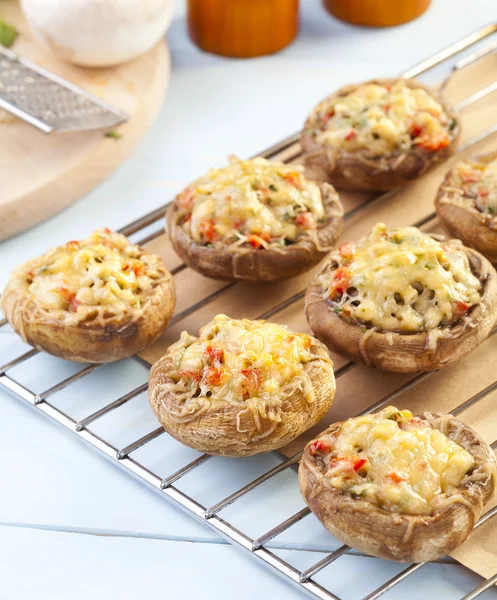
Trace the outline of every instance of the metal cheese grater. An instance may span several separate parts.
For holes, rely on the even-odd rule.
[[[47,134],[53,132],[87,131],[114,127],[126,121],[129,117],[125,113],[83,89],[0,46],[0,107],[31,124]]]

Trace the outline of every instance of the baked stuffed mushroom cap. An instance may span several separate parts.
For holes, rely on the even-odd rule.
[[[496,483],[496,457],[488,445],[474,430],[451,415],[426,413],[414,418],[409,411],[389,407],[378,413],[334,424],[306,446],[299,468],[299,482],[302,495],[311,510],[334,536],[345,544],[374,556],[396,561],[417,563],[437,559],[452,551],[468,538],[485,505],[493,494]]]
[[[457,163],[447,174],[438,191],[435,202],[437,213],[444,227],[448,230],[450,234],[462,240],[464,244],[473,247],[484,255],[493,263],[497,263],[497,151],[468,160]]]
[[[136,354],[155,341],[167,326],[175,306],[175,289],[171,275],[159,257],[130,242],[125,236],[103,228],[82,241],[71,241],[17,267],[14,271],[1,297],[1,306],[9,323],[24,341],[38,349],[68,360],[82,362],[103,363],[113,361]]]
[[[229,166],[219,169],[211,169],[207,174],[193,182],[175,198],[167,213],[166,227],[176,252],[193,269],[209,277],[227,280],[270,281],[285,279],[302,273],[312,268],[332,249],[341,231],[343,210],[336,192],[332,186],[326,183],[318,185],[304,178],[303,167],[274,162],[260,157],[246,161],[232,158]]]
[[[160,422],[169,434],[186,445],[208,454],[241,457],[270,451],[282,447],[318,422],[331,407],[335,392],[333,365],[324,346],[309,335],[292,333],[287,327],[263,321],[235,320],[219,314],[200,330],[198,338],[183,331],[181,337],[151,369],[149,380],[149,398],[151,406]]]
[[[380,79],[354,85],[347,85],[326,98],[313,109],[304,126],[301,137],[301,142],[306,164],[314,178],[328,181],[340,189],[387,191],[401,186],[425,173],[437,163],[447,158],[455,148],[460,132],[459,120],[453,111],[438,94],[417,81],[400,79]]]
[[[467,355],[490,333],[497,316],[497,274],[488,260],[474,250],[464,247],[459,240],[439,241],[413,227],[388,230],[383,224],[377,224],[368,236],[357,242],[344,244],[334,251],[306,292],[306,316],[313,331],[331,350],[369,366],[400,372],[428,371],[438,369]]]

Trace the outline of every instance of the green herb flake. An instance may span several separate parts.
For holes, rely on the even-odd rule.
[[[18,31],[14,26],[7,23],[0,19],[0,45],[9,48],[12,46],[15,40],[18,35]]]
[[[454,130],[457,124],[457,123],[456,119],[451,119],[449,123],[449,130],[452,131]]]
[[[122,134],[114,130],[110,130],[105,133],[105,137],[115,139],[120,139],[122,138]]]
[[[401,411],[397,411],[392,413],[386,417],[387,419],[397,421],[397,422],[400,420],[404,420],[400,412]]]
[[[272,192],[277,192],[278,190],[278,189],[274,184],[270,184],[269,186],[269,190],[274,191]]]
[[[487,212],[491,214],[495,214],[495,208],[491,206],[487,206]]]
[[[333,311],[338,315],[342,314],[341,313],[341,308],[337,307],[333,307]]]
[[[423,266],[427,269],[430,270],[434,270],[434,265],[430,263],[427,263]]]

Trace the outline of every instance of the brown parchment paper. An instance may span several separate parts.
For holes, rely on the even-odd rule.
[[[185,329],[193,333],[219,313],[224,313],[234,318],[255,318],[287,298],[305,289],[314,272],[287,281],[268,284],[225,283],[208,279],[186,268],[176,275],[177,297],[176,315],[219,289],[220,294],[204,306],[171,325],[160,339],[140,356],[149,362],[154,363]],[[381,221],[390,226],[409,225],[433,212],[436,192],[449,166],[461,158],[497,149],[497,134],[449,160],[403,190],[387,198],[376,200],[369,194],[341,193],[345,212],[362,203],[366,206],[346,223],[340,241],[352,240],[364,235],[374,223]],[[497,379],[497,334],[482,344],[471,356],[430,376],[392,402],[400,408],[408,408],[417,414],[426,411],[450,411]],[[283,454],[290,456],[302,448],[306,442],[332,422],[355,415],[411,379],[412,375],[389,373],[358,366],[338,380],[337,392],[332,409],[318,425],[283,449]],[[497,572],[497,517],[480,528],[453,556],[463,564],[487,578]],[[476,64],[458,73],[446,88],[445,95],[451,103],[456,103],[493,81],[497,72],[497,55],[490,55]],[[465,109],[460,115],[463,129],[461,144],[497,122],[497,102],[494,96],[490,95]],[[490,444],[497,439],[497,390],[461,414],[461,418],[476,428]],[[311,333],[303,312],[304,302],[300,300],[272,317],[274,321],[286,324],[296,331]],[[150,243],[147,247],[162,256],[170,269],[181,264],[165,235]],[[442,232],[435,217],[422,228],[430,232]],[[278,157],[283,160],[296,155],[300,149],[297,144]],[[336,369],[347,362],[343,357],[332,355]]]

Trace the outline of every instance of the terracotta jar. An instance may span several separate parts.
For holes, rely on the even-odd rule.
[[[405,23],[418,17],[426,11],[430,4],[431,0],[323,0],[324,7],[333,15],[339,19],[354,24],[368,26],[387,27]]]
[[[259,56],[277,52],[292,42],[298,31],[298,0],[188,0],[188,26],[191,39],[203,50],[225,56],[243,58]]]

